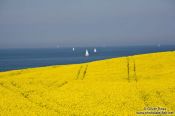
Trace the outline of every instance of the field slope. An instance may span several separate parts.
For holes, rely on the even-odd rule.
[[[124,57],[98,61],[88,63],[69,65],[53,66],[20,70],[3,72],[0,72],[0,115],[5,116],[15,116],[13,115],[22,116],[39,116],[70,115],[82,115],[93,116],[110,115],[133,116],[142,111],[144,112],[155,111],[150,108],[163,108],[157,111],[175,112],[175,51],[170,52],[164,52]]]

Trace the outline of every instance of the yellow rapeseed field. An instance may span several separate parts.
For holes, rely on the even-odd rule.
[[[175,51],[164,52],[124,57],[79,64],[68,65],[52,66],[11,71],[4,72],[0,72],[0,116],[66,116],[104,116],[102,115],[111,116],[111,115],[118,116],[129,116],[142,115],[139,113],[151,114],[160,112],[160,115],[168,114],[175,115]]]

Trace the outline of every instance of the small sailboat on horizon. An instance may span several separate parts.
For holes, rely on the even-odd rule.
[[[75,48],[72,48],[72,51],[75,51]]]
[[[95,47],[94,49],[94,53],[98,52],[97,51]]]
[[[161,44],[156,45],[159,47],[161,47]]]
[[[87,49],[86,48],[85,56],[88,57],[89,55],[89,53]]]

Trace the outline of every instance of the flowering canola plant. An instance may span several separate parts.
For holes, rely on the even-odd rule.
[[[175,112],[175,51],[165,52],[147,54],[103,60],[79,64],[63,65],[24,69],[4,72],[0,72],[0,115],[5,116],[60,116],[80,116],[99,116],[108,115],[135,116],[140,111],[144,111],[145,108],[153,108],[157,107],[164,108],[168,111]]]

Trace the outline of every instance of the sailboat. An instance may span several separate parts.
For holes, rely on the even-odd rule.
[[[156,45],[159,47],[162,45],[160,44]]]
[[[97,51],[95,47],[94,49],[94,53],[98,52]]]
[[[72,51],[75,51],[75,48],[72,48]]]
[[[86,48],[85,56],[88,57],[89,55],[89,53],[87,49]]]

